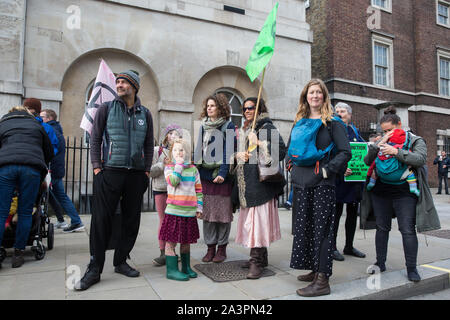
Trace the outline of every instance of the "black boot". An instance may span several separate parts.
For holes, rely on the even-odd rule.
[[[100,273],[99,268],[90,264],[89,264],[87,269],[83,277],[80,281],[75,284],[74,289],[77,291],[82,291],[87,289],[100,281]]]

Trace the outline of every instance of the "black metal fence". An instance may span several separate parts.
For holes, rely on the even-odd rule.
[[[90,149],[89,144],[85,143],[83,139],[72,137],[67,137],[66,142],[66,172],[64,180],[65,188],[67,194],[74,204],[80,214],[91,214],[93,170],[89,157],[89,153]],[[152,191],[151,178],[150,180],[149,187],[144,195],[142,207],[142,211],[155,211],[155,205]],[[280,166],[285,176],[287,183],[284,192],[279,198],[279,206],[282,206],[288,198],[291,187],[290,173],[285,170],[285,162],[280,160]]]
[[[79,213],[84,214],[91,214],[93,190],[92,192],[93,170],[89,157],[90,147],[88,143],[85,143],[83,139],[78,139],[75,137],[66,137],[66,169],[64,181],[66,193],[73,202]],[[151,178],[150,180],[149,187],[144,195],[142,206],[142,211],[155,211],[155,206],[153,196],[151,190]]]

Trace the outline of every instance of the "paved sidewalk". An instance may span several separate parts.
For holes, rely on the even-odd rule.
[[[199,272],[199,277],[182,283],[165,278],[165,267],[152,266],[152,259],[159,254],[157,235],[158,216],[156,212],[142,213],[140,232],[129,263],[140,270],[141,276],[137,278],[128,278],[113,272],[112,261],[112,251],[108,251],[102,281],[83,293],[70,290],[66,284],[84,272],[89,259],[88,235],[90,220],[90,215],[81,216],[86,228],[84,232],[65,234],[60,230],[55,230],[55,241],[54,250],[48,251],[44,260],[36,261],[31,251],[27,248],[25,264],[21,268],[11,269],[11,248],[0,270],[0,299],[55,299],[62,300],[85,299],[165,299],[243,300],[254,299],[301,299],[294,293],[297,289],[308,285],[296,280],[296,276],[307,272],[289,268],[292,243],[291,228],[291,212],[280,208],[280,219],[282,240],[274,243],[269,249],[269,267],[277,275],[254,280],[245,280],[222,283],[214,282]],[[427,236],[428,247],[424,235],[419,235],[418,265],[438,263],[441,272],[437,268],[421,267],[420,271],[424,279],[421,285],[412,284],[406,278],[402,241],[395,219],[389,241],[387,272],[381,275],[381,288],[377,290],[368,288],[366,270],[375,260],[374,230],[362,231],[358,227],[353,245],[368,256],[364,259],[347,256],[344,262],[334,262],[333,275],[330,281],[332,294],[320,299],[356,299],[373,298],[382,299],[397,298],[405,294],[412,295],[414,290],[430,291],[431,285],[439,280],[439,285],[448,283],[448,275],[444,270],[450,268],[450,239]],[[435,195],[437,189],[432,189],[436,204],[441,220],[442,229],[450,230],[450,195]],[[236,213],[231,232],[227,261],[248,259],[249,250],[234,243],[237,217]],[[192,266],[199,263],[206,250],[202,237],[196,245],[191,246]],[[345,212],[342,218],[338,240],[338,248],[342,251],[345,240]],[[398,288],[405,288],[405,292],[399,293]],[[202,235],[202,222],[198,222]]]

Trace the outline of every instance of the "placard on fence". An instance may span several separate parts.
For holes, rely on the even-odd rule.
[[[367,172],[369,168],[364,162],[364,158],[368,151],[368,144],[363,142],[350,142],[351,151],[352,153],[352,157],[348,164],[348,168],[352,170],[352,174],[343,179],[347,182],[365,182],[366,180]]]

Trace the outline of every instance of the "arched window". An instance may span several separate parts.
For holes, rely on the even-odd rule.
[[[228,99],[229,104],[231,107],[231,121],[239,128],[241,127],[244,121],[242,114],[241,106],[243,101],[243,100],[239,95],[237,92],[232,89],[226,88],[223,88],[216,90],[215,93],[221,93],[225,95]]]

